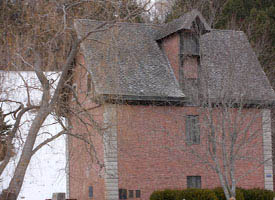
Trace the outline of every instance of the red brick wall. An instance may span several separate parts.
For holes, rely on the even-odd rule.
[[[184,74],[184,78],[188,78],[197,79],[198,77],[198,64],[197,57],[186,56],[186,58],[184,60],[184,64],[183,68]]]
[[[73,137],[69,137],[69,150],[70,161],[69,159],[70,179],[69,183],[70,191],[70,198],[74,198],[78,200],[84,200],[88,199],[88,187],[93,185],[93,199],[102,200],[104,199],[104,169],[100,167],[99,163],[103,164],[104,159],[103,154],[103,147],[102,138],[99,132],[93,127],[87,124],[88,123],[91,124],[85,115],[75,114],[71,114],[71,124],[73,128],[72,133],[75,134],[80,134],[81,137],[95,147],[96,155],[90,147],[90,145],[79,139]],[[78,64],[80,63],[84,66],[84,61],[83,57],[79,54],[78,59],[78,63],[74,75],[74,79],[77,84],[77,91],[79,99],[78,99],[84,108],[90,109],[90,114],[92,114],[92,118],[100,124],[102,123],[103,119],[103,108],[94,103],[90,100],[86,94],[87,92],[87,75],[86,71]],[[76,108],[76,101],[72,100],[70,103],[75,110],[73,111],[78,112],[80,108]],[[86,122],[86,124],[81,121],[79,117]],[[97,107],[93,109],[90,108]]]
[[[196,115],[203,112],[195,107],[149,106],[140,106],[120,105],[117,110],[118,134],[118,160],[119,188],[130,190],[141,190],[141,199],[149,199],[150,194],[155,190],[170,188],[187,188],[187,176],[202,176],[202,188],[211,188],[219,186],[219,181],[217,175],[207,167],[198,162],[194,157],[184,150],[185,130],[185,115]],[[70,137],[70,160],[69,164],[70,168],[70,198],[76,198],[80,200],[88,199],[88,186],[93,186],[94,190],[94,199],[103,200],[105,192],[104,183],[104,173],[96,162],[94,155],[90,153],[88,145],[79,140]],[[89,133],[88,141],[93,143],[100,162],[103,163],[103,148],[102,137],[91,127],[87,129],[73,114],[71,120],[74,128],[73,133]],[[257,187],[264,188],[264,181],[263,166],[260,167],[241,180],[237,185],[246,188]],[[80,70],[79,64],[75,74],[75,80],[79,80],[77,86],[80,97],[80,102],[87,102],[84,106],[89,107],[98,106],[87,99],[86,90],[86,70]],[[251,142],[243,152],[255,158],[262,158],[262,137],[260,136]],[[237,168],[237,177],[246,174],[248,169],[255,169],[252,161],[243,161],[238,163]],[[103,118],[103,108],[99,107],[90,111],[96,121],[102,124]],[[250,117],[245,118],[247,121],[261,110],[255,110],[251,109],[244,112]],[[261,116],[256,122],[251,131],[259,130],[261,135]],[[204,152],[206,147],[203,138],[201,145],[192,145],[200,152]],[[78,59],[81,64],[85,64],[81,55]],[[176,59],[173,67],[177,66]],[[178,40],[176,35],[173,40]],[[76,105],[73,100],[72,105]],[[220,119],[216,116],[215,120]]]
[[[275,192],[275,175],[274,177],[275,173],[275,108],[272,108],[271,111],[271,128],[272,144],[272,153],[273,169],[273,189]]]
[[[179,56],[180,50],[180,38],[179,33],[175,33],[165,38],[164,38],[161,45],[170,63],[175,75],[177,79],[178,81],[179,79],[179,74],[180,60]]]
[[[141,189],[141,199],[149,199],[150,194],[155,190],[170,188],[187,188],[187,182],[186,176],[202,176],[202,188],[211,188],[219,186],[219,181],[217,175],[208,167],[196,162],[197,160],[184,150],[184,132],[185,128],[184,121],[184,115],[193,115],[202,112],[193,107],[178,107],[130,106],[122,105],[118,111],[118,160],[119,188],[123,188],[129,190]],[[263,165],[241,181],[237,185],[245,188],[258,187],[264,187]],[[260,135],[245,151],[251,155],[261,159],[262,153],[262,138]],[[252,169],[253,162],[239,162],[237,166],[237,177],[246,173],[248,169]],[[261,130],[261,122],[259,117],[252,129],[255,130]],[[194,146],[200,152],[205,151],[205,141],[201,145]],[[253,110],[245,112],[257,112],[259,111]]]

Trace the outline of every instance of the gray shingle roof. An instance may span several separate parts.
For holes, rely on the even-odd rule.
[[[126,96],[130,99],[134,96],[155,99],[168,98],[183,99],[185,96],[182,91],[167,58],[160,49],[156,41],[158,39],[181,29],[190,27],[191,20],[201,15],[195,11],[185,15],[167,25],[163,26],[144,24],[117,23],[113,25],[105,25],[106,31],[98,32],[92,34],[80,45],[85,58],[85,62],[89,69],[92,75],[92,79],[95,89],[96,95],[109,95]],[[271,101],[275,102],[275,94],[252,49],[244,33],[239,31],[234,31],[212,30],[211,32],[203,35],[200,42],[201,50],[201,71],[199,87],[204,97],[209,98],[216,99],[225,98],[238,99],[242,98],[249,102]],[[102,22],[87,20],[75,20],[75,28],[79,37],[82,37],[92,30]],[[210,30],[209,26],[205,24],[205,28]]]
[[[218,99],[223,98],[230,99],[242,99],[247,101],[256,102],[275,100],[275,94],[256,56],[251,47],[247,38],[243,32],[239,31],[213,30],[211,32],[202,36],[200,44],[201,48],[201,61],[202,81],[201,85],[203,90],[203,94],[208,98]]]
[[[209,32],[207,31],[211,31],[211,29],[204,18],[198,10],[195,9],[190,12],[186,13],[182,16],[180,18],[176,19],[169,23],[163,25],[162,29],[157,34],[155,39],[158,40],[163,38],[167,36],[180,30],[191,30],[192,28],[192,24],[196,19],[198,17],[203,25],[204,27],[204,31]]]
[[[182,98],[184,95],[181,90],[168,61],[159,48],[152,36],[156,33],[156,29],[151,26],[144,24],[115,23],[117,24],[108,27],[106,31],[92,34],[82,44],[82,48],[85,58],[86,65],[90,68],[95,89],[96,94],[101,95],[105,94],[112,95],[118,95],[154,97]],[[77,32],[80,37],[84,36],[101,22],[89,20],[78,20],[74,22]]]

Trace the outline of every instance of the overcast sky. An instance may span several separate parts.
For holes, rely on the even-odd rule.
[[[52,193],[57,192],[66,192],[65,159],[65,137],[61,137],[53,142],[48,146],[45,146],[34,155],[29,165],[23,186],[20,194],[18,200],[22,199],[31,200],[43,200],[52,197]],[[9,99],[11,99],[26,103],[27,99],[26,92],[22,79],[24,79],[33,87],[39,88],[39,83],[34,72],[21,72],[20,75],[16,72],[6,72],[0,71],[0,75],[3,76],[4,72],[4,81],[1,85],[3,91],[8,91]],[[1,178],[3,180],[0,184],[0,190],[7,188],[9,181],[12,176],[15,165],[20,154],[20,150],[17,157],[13,158],[13,162],[8,166]],[[46,126],[41,130],[45,133],[38,136],[36,145],[43,141],[51,134],[57,133],[62,129],[57,125],[52,125],[50,126]],[[26,123],[21,126],[21,135],[23,139],[26,137],[28,129],[30,125],[29,121],[35,116],[31,113],[27,113],[22,121],[26,121]],[[32,103],[37,103],[41,97],[41,92],[36,89],[31,89],[31,95]],[[3,104],[2,107],[4,112],[6,112],[16,108],[15,105],[7,105]],[[43,125],[54,123],[53,117],[48,117]],[[50,76],[54,79],[59,75],[53,72]],[[16,146],[21,146],[18,142]],[[13,122],[11,118],[9,122]]]

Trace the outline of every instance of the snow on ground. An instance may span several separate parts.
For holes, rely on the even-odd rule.
[[[22,188],[18,200],[22,199],[29,200],[35,200],[51,198],[53,192],[65,192],[66,188],[65,161],[66,161],[65,154],[65,136],[62,136],[41,149],[34,155],[28,168]],[[38,80],[36,77],[34,72],[6,72],[0,71],[0,83],[1,87],[0,92],[0,98],[7,98],[11,100],[23,102],[26,104],[28,99],[26,86],[27,84],[30,95],[31,103],[37,105],[41,97],[40,85]],[[9,165],[1,177],[0,190],[7,188],[10,178],[11,178],[22,148],[22,144],[27,134],[28,128],[30,127],[31,121],[36,114],[30,112],[25,114],[22,125],[20,129],[20,136],[15,144],[18,149],[17,155]],[[36,146],[51,135],[58,133],[61,129],[59,125],[52,125],[55,121],[53,117],[49,116],[46,120],[37,140]],[[18,104],[12,103],[7,104],[2,104],[1,106],[4,112],[8,112],[18,107]],[[47,74],[52,82],[56,81],[59,75],[59,74],[52,72],[48,72]],[[12,123],[13,119],[9,119],[9,122]]]

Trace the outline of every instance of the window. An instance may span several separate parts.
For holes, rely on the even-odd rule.
[[[141,196],[141,191],[140,190],[136,190],[136,198],[140,198]]]
[[[134,198],[134,191],[133,190],[129,190],[129,198]]]
[[[200,138],[199,121],[199,116],[197,115],[189,115],[187,116],[186,117],[185,127],[186,137],[186,142],[189,144],[200,144]]]
[[[91,186],[89,186],[89,198],[92,198],[93,196],[93,187]]]
[[[78,87],[77,89],[77,83],[74,83],[72,86],[72,91],[73,89],[72,94],[73,92],[72,99],[70,100],[75,101],[76,100],[75,97],[76,94],[77,96],[77,91]]]
[[[201,176],[187,176],[187,188],[201,188]]]
[[[199,36],[197,33],[193,32],[187,32],[185,31],[181,33],[180,38],[180,58],[179,79],[180,85],[185,94],[191,98],[190,100],[193,104],[197,104],[198,98],[198,90],[199,92],[198,83],[199,79],[200,61],[200,55]]]
[[[125,189],[119,189],[119,199],[127,199],[127,190]]]
[[[194,55],[198,56],[199,54],[199,41],[198,36],[194,33],[190,33],[187,32],[183,33],[183,53],[186,55]]]
[[[91,92],[92,86],[92,78],[90,73],[88,71],[87,78],[87,94]]]

